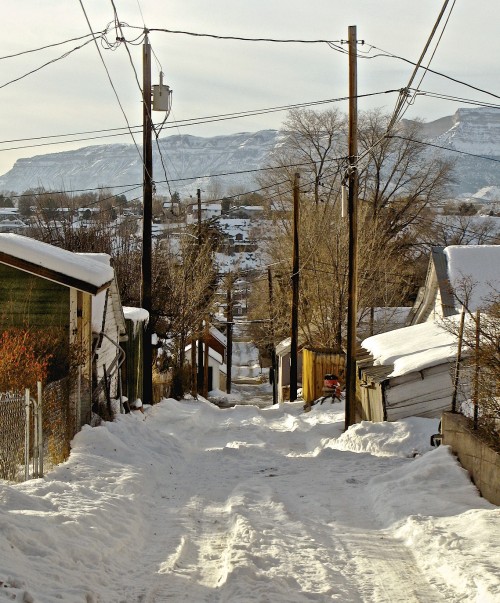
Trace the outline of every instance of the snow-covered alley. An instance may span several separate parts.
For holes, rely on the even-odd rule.
[[[312,601],[371,602],[500,601],[500,510],[482,499],[446,447],[429,450],[429,435],[436,430],[437,421],[413,418],[397,423],[372,424],[364,422],[343,433],[343,410],[339,404],[316,406],[305,414],[300,402],[262,409],[246,404],[223,410],[204,400],[169,400],[95,428],[87,427],[75,438],[70,459],[40,479],[16,485],[0,482],[0,599],[30,602],[140,603],[170,601],[213,602],[301,602]]]

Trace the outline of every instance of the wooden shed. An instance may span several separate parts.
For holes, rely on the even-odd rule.
[[[15,327],[47,329],[54,335],[58,335],[65,346],[68,362],[66,373],[57,376],[62,378],[68,375],[70,355],[78,353],[80,381],[71,383],[70,405],[74,420],[73,431],[78,431],[82,424],[90,422],[91,416],[92,324],[92,305],[96,295],[110,286],[114,276],[113,268],[83,255],[73,253],[18,234],[0,233],[0,329]]]
[[[123,376],[123,384],[124,394],[132,405],[138,401],[142,401],[143,394],[142,390],[143,380],[143,342],[145,326],[149,318],[149,313],[145,310],[141,308],[131,307],[123,307],[126,326],[127,340],[122,344],[126,354],[126,359],[125,368]]]
[[[366,338],[357,354],[356,412],[358,420],[385,421],[395,421],[411,416],[434,418],[440,417],[444,411],[450,410],[453,393],[452,375],[456,357],[456,336],[436,323],[429,322]],[[458,392],[458,400],[462,401],[464,392]]]
[[[338,351],[331,349],[304,347],[302,351],[302,396],[306,403],[311,403],[323,395],[324,380],[325,374],[335,374],[339,379],[341,385],[345,384],[345,354],[343,350]]]

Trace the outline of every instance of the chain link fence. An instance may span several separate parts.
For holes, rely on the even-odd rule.
[[[0,478],[5,480],[18,481],[21,472],[19,468],[24,467],[26,414],[25,407],[25,394],[21,392],[6,392],[0,394]]]
[[[18,391],[0,392],[0,478],[11,481],[21,481],[29,478],[31,465],[32,477],[41,477],[43,473],[43,439],[41,397],[41,385],[39,384],[37,398],[31,397],[28,389],[23,392]]]

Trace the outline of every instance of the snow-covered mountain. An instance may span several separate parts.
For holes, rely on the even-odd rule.
[[[455,162],[454,178],[455,182],[450,189],[453,196],[472,197],[480,190],[487,188],[491,191],[500,186],[500,111],[496,109],[484,108],[464,108],[459,110],[452,116],[425,124],[424,134],[428,142],[439,146],[453,149],[457,152],[438,151]],[[429,155],[433,154],[434,150],[430,150]]]
[[[177,135],[164,138],[153,144],[153,171],[158,193],[168,193],[165,172],[170,183],[172,192],[195,192],[197,188],[207,189],[210,181],[209,176],[231,172],[256,170],[261,167],[279,139],[279,133],[275,130],[265,130],[253,133],[244,133],[206,138],[188,135]],[[0,190],[21,192],[33,187],[43,187],[47,189],[66,190],[86,189],[100,187],[112,188],[119,192],[117,187],[129,188],[142,182],[142,159],[139,151],[134,144],[112,144],[91,146],[70,151],[41,155],[18,160],[10,171],[0,177]],[[254,174],[248,173],[220,177],[223,193],[232,186],[241,185],[248,191],[255,185]],[[137,189],[127,196],[138,195]]]
[[[188,135],[177,135],[159,139],[163,162],[155,144],[153,149],[154,175],[158,192],[166,194],[168,190],[164,182],[166,173],[171,184],[171,191],[193,194],[197,188],[208,189],[213,174],[226,174],[230,172],[248,172],[220,177],[221,194],[237,184],[249,191],[256,187],[254,170],[264,166],[269,155],[284,140],[277,130],[264,130],[253,133],[242,133],[205,138]],[[139,185],[128,197],[139,194],[142,180],[142,166],[139,150],[132,144],[111,144],[91,146],[71,151],[41,155],[18,160],[10,171],[0,177],[0,190],[21,192],[31,187],[62,190],[89,189],[101,186],[115,189],[115,193]],[[463,108],[453,115],[425,124],[424,135],[430,143],[471,154],[500,160],[500,110],[486,108]],[[449,196],[470,197],[483,188],[500,186],[500,169],[499,162],[453,152],[440,151],[456,162],[455,182]],[[437,149],[429,149],[429,161],[435,154]]]

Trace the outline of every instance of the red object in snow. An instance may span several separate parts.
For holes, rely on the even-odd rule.
[[[332,374],[328,374],[324,376],[324,389],[332,391],[336,397],[340,398],[341,392],[340,384],[337,376]]]

